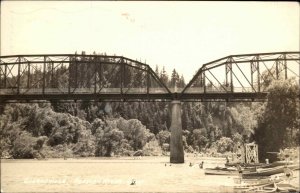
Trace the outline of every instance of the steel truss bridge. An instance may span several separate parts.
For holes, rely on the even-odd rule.
[[[232,55],[204,64],[194,76],[185,88],[168,88],[151,68],[150,66],[144,63],[121,56],[93,55],[62,54],[50,55],[20,55],[0,56],[0,102],[25,102],[43,100],[83,100],[106,101],[169,101],[173,100],[188,101],[207,101],[211,100],[234,101],[254,101],[265,100],[267,95],[267,85],[273,80],[295,78],[297,84],[300,83],[300,52],[277,52],[275,53],[263,53],[236,55]]]

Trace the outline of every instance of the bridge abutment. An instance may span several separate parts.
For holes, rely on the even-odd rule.
[[[171,124],[170,131],[171,129],[170,148],[170,163],[184,163],[184,155],[182,137],[182,130],[181,111],[181,102],[178,100],[173,100],[171,103]]]

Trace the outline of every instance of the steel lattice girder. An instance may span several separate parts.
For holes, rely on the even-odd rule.
[[[93,55],[80,55],[60,54],[56,55],[24,55],[0,56],[0,90],[9,89],[13,92],[5,95],[0,94],[2,99],[17,99],[28,98],[37,99],[40,94],[44,96],[40,98],[50,97],[61,98],[76,98],[80,97],[87,98],[95,98],[95,96],[102,98],[120,98],[124,99],[137,98],[136,96],[143,96],[142,98],[152,99],[153,98],[170,98],[171,92],[167,87],[147,64],[121,56]],[[57,86],[52,91],[59,92],[60,97],[55,93],[48,93],[49,89],[53,87],[53,82],[57,81],[60,77],[54,77],[59,68],[64,69],[59,72],[69,77],[64,79],[68,81],[67,85],[61,87]],[[126,83],[126,72],[135,75],[139,75],[139,78],[136,82],[143,80],[143,85],[140,84],[139,89],[133,88],[132,83]],[[80,75],[86,73],[84,83],[79,88],[78,80]],[[108,86],[117,80],[119,80],[115,89]],[[35,78],[32,71],[41,74],[37,80],[32,80]],[[114,90],[114,94],[109,94],[105,92],[101,93],[104,89],[109,90]],[[103,72],[103,67],[111,69],[110,73]],[[41,89],[41,93],[29,93],[34,90]],[[82,74],[80,67],[89,68]],[[26,80],[27,86],[20,82],[21,78]],[[87,89],[85,93],[78,93],[80,89]],[[104,85],[103,78],[107,78],[105,83],[108,85]],[[155,93],[155,89],[159,89],[159,93]],[[91,97],[87,97],[86,94],[94,95]],[[93,84],[93,92],[90,91]],[[161,97],[162,92],[165,96]],[[13,83],[11,80],[15,80]],[[117,95],[122,95],[121,97]]]
[[[218,91],[219,94],[224,93],[235,93],[239,92],[246,93],[256,93],[265,92],[261,88],[263,83],[267,82],[265,73],[266,74],[273,79],[280,79],[280,72],[284,71],[284,79],[291,77],[298,78],[300,86],[300,52],[276,52],[274,53],[261,53],[237,55],[232,55],[218,59],[203,65],[192,79],[181,92],[181,97],[196,93],[208,93],[212,94]],[[242,86],[242,91],[235,91],[236,85]],[[204,83],[199,87],[199,80]],[[244,87],[246,83],[249,88]],[[210,91],[208,88],[210,85]]]

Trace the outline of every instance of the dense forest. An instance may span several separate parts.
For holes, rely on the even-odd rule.
[[[25,103],[1,104],[0,116],[1,158],[35,158],[68,157],[107,156],[158,155],[168,154],[170,139],[170,102],[101,102],[87,101],[67,103],[50,101],[36,103]],[[269,82],[266,86],[269,92],[267,102],[187,102],[182,104],[183,145],[186,152],[200,152],[212,155],[220,153],[231,152],[237,142],[256,142],[259,146],[259,156],[262,160],[267,156],[266,151],[279,151],[280,148],[298,146],[300,137],[300,106],[297,100],[299,89],[299,83],[294,79],[280,79]],[[170,87],[185,87],[185,79],[174,69],[170,77],[164,68],[160,69],[156,67],[155,71],[166,85]],[[82,64],[79,68],[86,73],[77,75],[80,87],[89,86],[89,71],[86,65]],[[53,81],[48,83],[60,85],[65,81],[61,78],[57,78]],[[127,76],[129,84],[134,82],[134,77],[132,72]],[[63,67],[57,70],[56,76],[65,71]],[[37,71],[36,76],[42,76]],[[71,64],[71,73],[73,68]]]

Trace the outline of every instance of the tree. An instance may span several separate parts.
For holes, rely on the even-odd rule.
[[[204,147],[205,147],[208,141],[207,137],[207,133],[205,128],[200,128],[202,129],[194,129],[192,133],[192,138],[191,143],[192,141],[193,147],[194,149],[199,151],[200,150]]]
[[[175,69],[173,69],[171,76],[170,85],[168,85],[172,88],[176,87],[175,86],[175,84],[178,88],[179,84],[179,79],[180,81],[179,76]]]
[[[149,129],[148,131],[144,125],[138,120],[136,119],[132,119],[128,121],[129,123],[129,127],[131,130],[131,134],[130,138],[132,139],[132,146],[135,151],[143,148],[143,147],[147,142],[148,137],[149,133]]]
[[[298,98],[299,86],[295,80],[296,79],[289,79],[287,80],[281,80],[273,81],[268,88],[269,93],[268,96],[268,101],[265,108],[262,112],[262,116],[259,116],[258,125],[256,129],[254,138],[257,142],[260,148],[259,155],[260,159],[270,158],[272,162],[272,160],[276,158],[270,156],[267,152],[279,152],[279,149],[299,144],[299,140],[292,137],[297,135],[293,135],[294,132],[299,133],[298,121],[299,119],[299,102],[297,102]]]
[[[74,150],[73,150],[75,155],[80,155],[78,156],[85,157],[94,156],[95,154],[95,137],[92,135],[91,130],[87,130],[86,128],[82,128],[80,131],[79,138],[78,136],[78,141],[79,142],[75,143]]]
[[[153,139],[155,140],[152,140],[145,144],[145,146],[143,148],[143,155],[150,156],[157,156],[162,154],[162,150],[157,141],[158,140]]]
[[[168,143],[166,144],[170,144],[170,139],[171,133],[167,130],[163,130],[159,132],[156,137],[157,137],[159,144],[162,148],[163,144]]]
[[[29,133],[25,131],[23,131],[17,138],[14,142],[13,145],[12,154],[14,158],[33,158],[35,153],[34,146],[36,143],[36,141],[34,137]]]
[[[254,111],[250,107],[245,105],[246,104],[239,104],[234,107],[231,107],[230,112],[233,119],[235,123],[235,126],[231,128],[233,129],[231,133],[233,134],[236,132],[238,132],[244,136],[246,136],[249,138],[253,133],[254,135],[254,129],[257,125],[257,122]]]
[[[243,142],[243,138],[242,135],[238,134],[240,133],[235,133],[232,138],[234,144],[241,143]]]
[[[178,85],[176,85],[180,88],[184,88],[186,86],[184,77],[183,76],[182,74],[181,77],[179,79]]]
[[[124,138],[124,133],[117,128],[116,123],[117,122],[111,121],[107,121],[105,127],[103,128],[100,127],[96,129],[96,134],[95,132],[96,138],[96,156],[108,156],[108,157],[118,153],[118,149],[120,149],[122,142],[122,141]]]
[[[217,149],[219,153],[225,153],[227,151],[232,151],[233,147],[233,142],[231,138],[223,137],[221,137],[217,142],[216,140]]]
[[[167,72],[165,71],[165,67],[163,67],[162,71],[160,73],[160,80],[166,85],[168,85],[169,79]]]
[[[159,74],[159,68],[157,64],[155,68],[155,72],[158,76]]]

